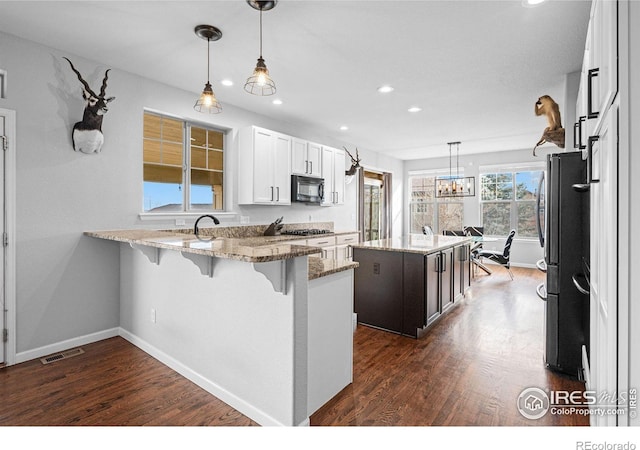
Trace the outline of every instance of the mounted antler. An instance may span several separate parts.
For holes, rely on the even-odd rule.
[[[82,121],[75,124],[73,128],[72,135],[73,147],[75,151],[80,151],[84,153],[89,153],[100,152],[104,139],[101,128],[103,116],[108,110],[107,104],[116,98],[112,97],[105,98],[109,69],[106,70],[99,96],[94,92],[68,58],[62,57],[68,61],[73,71],[76,75],[83,86],[83,97],[87,102],[84,111]]]
[[[356,157],[354,158],[352,154],[345,148],[347,147],[343,147],[349,156],[351,160],[351,166],[346,172],[345,170],[345,174],[350,176],[355,174],[360,167],[360,163],[361,159],[359,157],[358,150],[356,147]]]

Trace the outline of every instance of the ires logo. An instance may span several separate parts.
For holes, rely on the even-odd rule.
[[[536,387],[531,387],[523,390],[517,398],[517,408],[523,417],[533,420],[539,419],[549,412],[555,415],[623,415],[628,413],[631,418],[636,418],[637,396],[636,389],[631,389],[627,392],[604,392],[598,393],[592,390],[580,391],[566,391],[562,390],[554,391],[546,391]]]

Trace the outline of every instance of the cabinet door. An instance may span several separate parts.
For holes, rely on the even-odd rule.
[[[453,301],[458,300],[462,297],[463,293],[463,261],[464,255],[463,246],[458,246],[453,249],[452,258],[453,256],[452,267],[452,289]]]
[[[321,205],[327,206],[332,205],[335,197],[335,192],[333,186],[333,168],[334,152],[332,148],[326,147],[322,147],[322,176],[324,179],[324,197]]]
[[[302,140],[297,138],[292,138],[292,173],[299,175],[307,175],[309,165],[307,155],[307,141]]]
[[[254,129],[254,136],[253,163],[254,164],[253,195],[253,201],[256,203],[272,203],[275,198],[275,187],[273,181],[274,166],[273,149],[273,142],[274,134],[262,129]]]
[[[453,249],[448,249],[441,252],[442,261],[441,261],[440,286],[440,290],[441,308],[443,312],[453,305],[452,285],[453,281]]]
[[[325,247],[327,248],[322,248],[322,252],[323,258],[328,259],[336,259],[336,247]]]
[[[291,204],[291,137],[284,135],[276,134],[274,139],[273,164],[274,203],[284,205]]]
[[[322,165],[322,146],[316,143],[308,142],[307,147],[308,175],[314,177],[321,177],[322,175],[321,169]]]
[[[350,246],[346,245],[339,245],[335,247],[335,259],[338,260],[345,260],[350,258],[350,250],[351,250]]]
[[[617,270],[618,264],[616,252],[606,248],[612,244],[602,236],[616,236],[618,227],[618,133],[618,106],[613,106],[605,112],[601,128],[598,135],[599,139],[592,148],[592,160],[589,164],[594,182],[590,188],[590,237],[590,342],[589,355],[591,390],[599,392],[615,392],[617,380],[616,373],[618,349],[618,307]],[[615,425],[615,415],[600,417],[592,416],[591,425]]]
[[[439,253],[436,253],[425,256],[425,289],[426,321],[427,325],[433,322],[441,313],[439,297],[439,265],[440,257]]]
[[[617,1],[605,0],[596,0],[592,7],[591,27],[590,58],[591,62],[587,85],[589,91],[589,108],[591,113],[601,115],[612,102],[618,89],[617,84],[617,19],[618,10]]]
[[[334,186],[335,198],[334,202],[337,204],[344,204],[345,198],[345,170],[346,158],[344,150],[338,150],[336,149],[334,153],[334,175],[333,180]]]

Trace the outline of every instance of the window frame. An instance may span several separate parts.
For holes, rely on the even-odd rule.
[[[437,169],[435,170],[409,172],[407,177],[408,195],[408,232],[412,234],[412,206],[415,204],[428,204],[432,205],[433,211],[433,224],[432,228],[435,234],[441,234],[440,225],[440,217],[439,206],[443,204],[461,205],[462,209],[462,222],[460,229],[464,226],[464,222],[465,206],[464,197],[435,197],[435,179],[440,176],[446,176],[450,173],[449,169]],[[412,178],[434,178],[433,196],[431,200],[427,202],[412,202],[412,196],[413,191],[412,186]],[[464,177],[464,168],[455,169],[457,174],[459,173],[461,177]]]
[[[140,159],[142,164],[141,177],[142,196],[141,211],[137,216],[142,220],[167,220],[175,219],[177,225],[183,225],[183,218],[197,217],[209,213],[219,216],[227,215],[232,216],[238,215],[229,209],[229,204],[231,200],[228,190],[228,151],[227,146],[229,141],[228,136],[230,129],[220,126],[156,110],[145,108],[143,111],[141,127],[142,131],[141,136],[142,144],[140,148],[142,153],[144,148],[144,116],[148,114],[182,122],[183,144],[182,153],[182,211],[144,211],[144,170],[145,164],[144,153]],[[223,158],[222,165],[223,183],[222,181],[223,191],[222,195],[223,209],[217,210],[191,209],[191,144],[191,126],[222,133],[222,152]]]
[[[526,172],[537,172],[546,174],[546,166],[542,163],[533,163],[531,164],[514,164],[495,166],[480,166],[478,174],[480,191],[478,196],[479,210],[479,219],[480,223],[484,223],[483,219],[484,215],[484,204],[490,204],[501,203],[510,205],[509,220],[510,218],[509,230],[514,229],[518,232],[519,214],[519,205],[534,203],[534,215],[535,213],[535,200],[519,200],[517,197],[517,189],[516,174]],[[483,177],[490,174],[511,174],[511,199],[501,199],[483,200],[483,194],[482,185]],[[538,236],[523,236],[517,233],[516,237],[520,240],[534,241],[538,240]],[[485,225],[485,235],[493,237],[505,237],[502,235],[494,235],[486,233],[487,229]]]

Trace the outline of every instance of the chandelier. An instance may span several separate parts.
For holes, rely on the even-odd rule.
[[[454,198],[471,196],[475,196],[475,177],[461,177],[459,173],[459,146],[461,142],[449,142],[449,161],[450,165],[449,170],[449,176],[436,177],[435,184],[435,198]],[[456,175],[453,174],[452,167],[452,146],[456,144]]]

